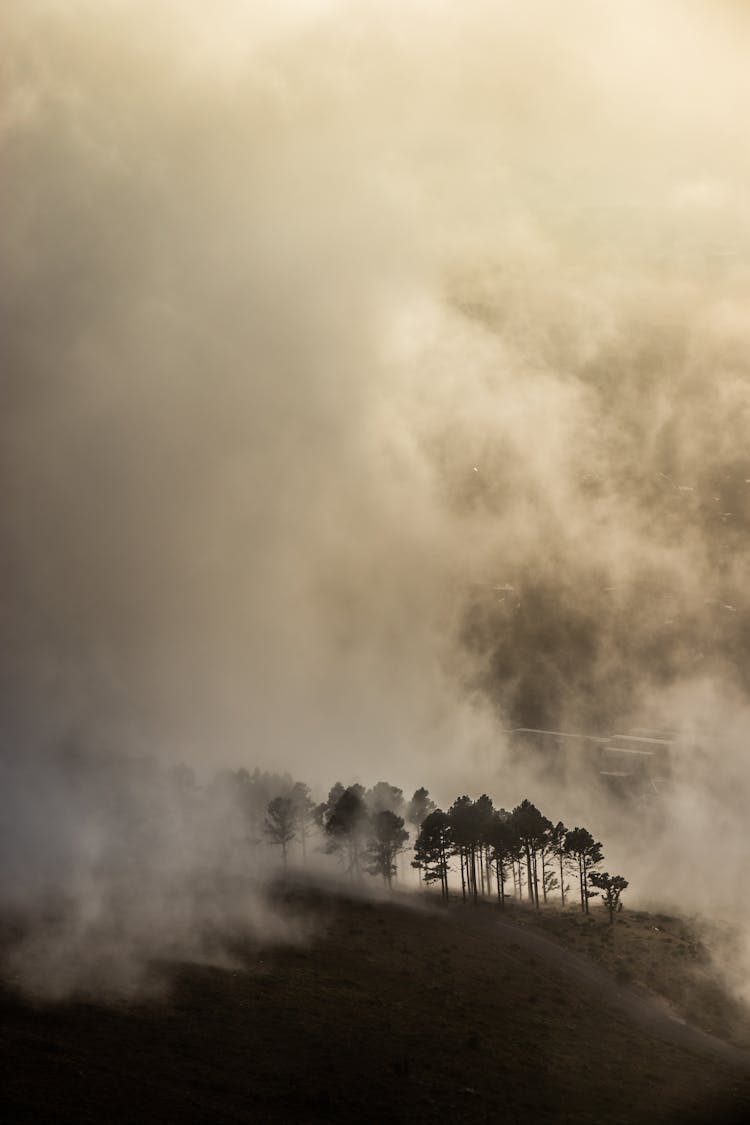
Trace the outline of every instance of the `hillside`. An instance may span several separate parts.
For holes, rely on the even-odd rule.
[[[308,892],[296,895],[295,904],[314,915],[315,935],[306,947],[238,950],[242,967],[228,970],[195,965],[173,965],[173,986],[165,1001],[102,1007],[86,1002],[37,1009],[2,992],[5,1122],[341,1122],[345,1121],[638,1123],[750,1120],[750,1069],[745,1057],[710,1040],[680,1040],[682,1026],[669,1018],[647,1025],[617,998],[632,985],[591,960],[590,950],[621,939],[637,918],[613,937],[586,937],[580,923],[512,911],[503,921],[493,907],[434,909],[431,905],[371,902]]]
[[[575,907],[570,910],[546,909],[537,914],[530,911],[517,912],[513,919],[523,925],[538,927],[547,937],[609,970],[620,985],[653,992],[667,1000],[673,1012],[688,1023],[746,1051],[750,1051],[750,1007],[728,991],[727,981],[732,970],[725,975],[719,969],[718,956],[731,958],[743,936],[732,925],[709,920],[635,910],[622,912],[614,927],[609,926],[601,908],[592,907],[590,916],[583,916]]]

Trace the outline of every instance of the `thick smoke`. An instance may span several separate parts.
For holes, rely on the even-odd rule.
[[[748,690],[747,540],[750,523],[748,252],[750,241],[744,123],[750,96],[747,13],[732,2],[637,4],[354,4],[256,5],[25,0],[7,5],[2,136],[4,191],[2,310],[2,734],[13,886],[31,884],[67,838],[75,871],[90,870],[68,785],[44,763],[61,742],[97,758],[125,752],[190,762],[206,778],[221,765],[279,766],[325,788],[337,775],[462,791],[494,785],[508,726],[558,726],[603,733],[638,724],[688,730],[707,767],[685,760],[667,813],[675,857],[696,837],[691,807],[725,809],[731,843],[742,827],[727,801],[748,793],[741,734]],[[685,893],[699,901],[709,867],[697,859]],[[573,817],[588,811],[578,790],[557,795]],[[718,881],[729,897],[734,870]]]

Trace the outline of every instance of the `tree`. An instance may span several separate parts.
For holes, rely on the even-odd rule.
[[[510,863],[511,876],[515,894],[521,902],[523,892],[522,875],[523,871],[522,864],[524,857],[524,847],[515,830],[511,815],[508,813],[509,844],[507,852],[507,858]]]
[[[451,838],[449,817],[440,809],[434,809],[425,817],[414,845],[414,858],[411,865],[422,871],[425,883],[430,884],[439,880],[441,885],[441,894],[444,899],[448,900],[448,879],[449,861],[454,852]]]
[[[493,825],[494,809],[492,799],[486,794],[482,794],[472,805],[472,816],[475,827],[475,833],[476,841],[474,845],[477,851],[481,893],[483,895],[490,892],[490,856],[489,835]]]
[[[353,878],[360,876],[360,860],[363,836],[367,825],[367,811],[364,799],[364,791],[361,785],[356,784],[345,788],[324,820],[324,828],[329,840],[329,850],[338,852],[344,856],[347,863],[347,870]]]
[[[608,909],[610,924],[614,924],[614,916],[621,908],[620,897],[622,892],[628,887],[629,883],[622,876],[610,874],[606,872],[591,872],[588,877],[590,883],[601,891],[604,906]]]
[[[467,796],[463,795],[455,800],[448,812],[451,834],[460,861],[463,899],[467,898],[467,892],[472,895],[476,904],[478,893],[477,870],[476,858],[481,835],[481,817],[474,802]]]
[[[565,893],[566,891],[564,866],[566,855],[566,838],[568,830],[560,820],[551,830],[549,834],[549,852],[558,860],[559,868],[559,883],[562,907],[565,908]]]
[[[506,863],[513,863],[514,847],[517,841],[512,828],[510,814],[504,809],[494,811],[486,836],[491,851],[496,873],[497,894],[501,909],[504,909],[505,901],[504,879]]]
[[[381,811],[390,811],[400,816],[404,806],[403,790],[384,781],[380,781],[365,794],[365,799],[370,813],[374,815]]]
[[[335,807],[338,801],[345,791],[345,788],[341,782],[336,782],[330,789],[327,799],[316,806],[313,811],[313,816],[315,821],[321,829],[325,829],[327,822]]]
[[[552,855],[552,837],[554,830],[551,821],[547,821],[547,826],[538,844],[541,867],[541,884],[543,901],[546,905],[548,898],[548,891],[552,890],[558,886],[558,880],[554,872],[548,869],[548,861]]]
[[[407,805],[406,814],[406,820],[419,830],[428,816],[435,810],[436,806],[434,801],[430,798],[428,789],[421,787],[416,790]]]
[[[405,829],[403,817],[398,816],[392,811],[386,809],[375,813],[371,820],[371,827],[365,853],[367,861],[367,870],[369,874],[381,874],[386,885],[391,888],[393,876],[396,872],[396,857],[403,849],[409,835]]]
[[[295,825],[296,817],[293,801],[288,797],[276,797],[268,803],[264,826],[264,831],[273,844],[281,846],[284,865],[285,869],[287,865],[287,844],[296,836],[296,829]]]
[[[419,787],[414,793],[411,799],[406,806],[405,817],[408,823],[412,825],[415,831],[415,837],[418,837],[425,820],[436,808],[435,802],[430,798],[428,790],[424,787]],[[416,868],[420,877],[423,869],[422,864],[416,861],[416,854],[411,866]]]
[[[595,842],[590,832],[583,828],[576,827],[572,830],[568,831],[565,838],[565,852],[578,864],[579,881],[582,912],[589,913],[588,901],[591,896],[588,886],[590,868],[604,860],[601,842]]]
[[[547,895],[556,889],[560,886],[559,879],[553,869],[543,870],[543,883],[544,901],[547,902]]]
[[[311,826],[315,819],[316,808],[310,794],[309,786],[301,782],[296,782],[293,787],[290,796],[294,811],[296,830],[301,842],[303,858],[306,861],[307,851],[306,843],[309,836]]]
[[[552,827],[551,822],[526,798],[511,814],[512,829],[522,844],[526,860],[528,893],[539,910],[539,895],[537,865],[537,852],[545,845],[547,834]]]
[[[276,798],[289,796],[293,786],[292,778],[287,774],[279,774],[262,771],[256,768],[251,775],[246,769],[242,768],[235,773],[227,775],[227,780],[231,780],[246,822],[248,842],[254,845],[260,841],[261,829],[265,832],[265,818],[270,801]]]

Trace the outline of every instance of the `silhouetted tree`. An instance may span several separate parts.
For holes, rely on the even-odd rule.
[[[562,907],[564,908],[565,904],[565,893],[566,891],[564,865],[566,856],[566,838],[568,830],[560,820],[551,830],[549,847],[552,855],[557,859],[559,866],[559,883]]]
[[[465,901],[468,892],[477,901],[476,849],[479,842],[479,821],[474,808],[474,803],[466,794],[455,800],[448,812],[451,834],[460,863],[462,886],[462,896]]]
[[[268,838],[273,844],[281,846],[284,866],[287,867],[287,845],[294,837],[296,833],[295,823],[296,819],[294,806],[290,797],[276,797],[268,803],[264,826],[264,830]]]
[[[484,889],[484,873],[485,850],[488,844],[488,835],[492,823],[493,809],[492,800],[484,794],[475,801],[464,795],[456,799],[448,812],[448,816],[453,844],[460,861],[462,880],[462,894],[465,900],[468,891],[476,903],[480,886]]]
[[[448,874],[450,858],[454,852],[451,838],[449,817],[440,809],[434,809],[425,817],[415,842],[413,866],[422,870],[425,883],[440,881],[442,898],[448,899]]]
[[[523,846],[527,870],[527,883],[530,897],[539,910],[539,897],[537,863],[537,853],[545,844],[546,836],[553,824],[526,798],[511,814],[511,826]]]
[[[579,881],[582,912],[589,913],[588,901],[591,894],[588,888],[590,869],[603,860],[602,846],[600,842],[595,842],[593,836],[584,828],[577,827],[567,832],[565,842],[565,851],[578,866]]]
[[[345,789],[338,798],[333,808],[324,821],[324,828],[329,840],[329,850],[337,851],[344,856],[347,863],[347,869],[353,878],[360,876],[360,860],[363,838],[367,825],[367,811],[364,799],[364,791],[361,785],[355,784]]]
[[[510,814],[504,809],[494,811],[487,833],[487,840],[492,853],[492,858],[495,868],[498,900],[503,909],[505,902],[504,880],[506,864],[513,862],[514,847],[517,843],[511,824]]]
[[[492,828],[494,813],[494,807],[491,799],[487,794],[483,794],[473,803],[471,812],[474,825],[475,841],[474,845],[477,854],[480,879],[480,888],[483,895],[490,892],[490,852],[489,835]]]
[[[461,880],[462,899],[466,902],[467,892],[467,882],[465,866],[465,835],[463,823],[464,817],[464,806],[470,803],[470,798],[465,795],[455,800],[447,812],[450,832],[454,845],[454,853],[459,859],[459,868]]]
[[[547,891],[557,885],[557,880],[553,873],[547,871],[547,864],[551,854],[550,850],[551,846],[551,834],[553,830],[552,823],[548,821],[549,826],[544,832],[538,844],[538,853],[541,869],[541,878],[539,881],[542,891],[542,898],[545,904],[547,903]]]
[[[620,899],[621,893],[630,885],[622,876],[610,874],[606,872],[591,872],[588,877],[590,883],[601,891],[603,902],[609,913],[610,924],[614,923],[615,913],[621,908]]]
[[[325,830],[326,824],[338,801],[345,791],[344,785],[339,781],[334,784],[329,791],[327,799],[316,806],[313,811],[313,816],[315,821],[322,830]]]
[[[557,875],[552,868],[543,870],[543,881],[544,901],[547,902],[547,895],[559,887],[559,880]]]
[[[417,788],[407,804],[405,814],[407,822],[413,826],[416,838],[421,830],[422,825],[429,814],[435,810],[436,806],[434,801],[430,798],[428,790],[424,787]],[[421,878],[422,867],[418,862],[412,862],[412,866],[417,869],[419,877]]]
[[[365,851],[368,873],[375,875],[380,873],[389,889],[392,884],[392,878],[396,871],[396,857],[403,849],[409,835],[404,828],[404,819],[388,809],[384,809],[375,813],[371,820],[370,832]]]
[[[436,807],[435,802],[430,798],[428,790],[424,787],[419,787],[414,793],[411,799],[408,803],[406,811],[406,820],[411,824],[419,831],[428,815],[434,811]]]
[[[522,862],[524,858],[524,849],[523,845],[514,829],[512,819],[509,821],[510,837],[511,841],[508,850],[510,861],[511,874],[513,882],[514,892],[520,901],[522,898],[522,892],[523,888],[522,877],[523,871]]]

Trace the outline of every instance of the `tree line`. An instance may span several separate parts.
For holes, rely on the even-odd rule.
[[[301,842],[304,856],[306,849],[305,840],[316,827],[323,835],[325,852],[339,856],[347,873],[353,878],[359,878],[363,872],[381,877],[389,888],[397,872],[397,858],[404,851],[411,834],[405,827],[406,818],[417,831],[423,819],[434,805],[425,789],[418,789],[408,803],[401,789],[386,782],[379,782],[369,790],[357,783],[346,787],[338,781],[331,789],[326,800],[316,805],[312,800],[308,787],[297,782],[287,794],[274,797],[267,806],[264,828],[267,839],[281,848],[283,863],[287,864],[288,844],[297,837]]]
[[[449,881],[458,871],[462,901],[494,896],[504,909],[507,894],[537,907],[557,893],[564,908],[572,877],[583,913],[589,913],[589,900],[600,895],[612,922],[621,905],[620,898],[629,883],[621,876],[602,871],[603,847],[586,828],[553,823],[527,798],[511,811],[496,807],[486,793],[474,800],[463,794],[445,811],[436,807],[426,788],[418,788],[408,802],[401,789],[382,781],[369,790],[356,783],[346,787],[338,781],[331,789],[326,800],[315,805],[308,787],[299,782],[268,802],[263,828],[268,841],[279,846],[286,866],[289,844],[297,837],[305,855],[309,836],[316,828],[322,833],[325,851],[338,856],[346,872],[355,880],[364,872],[381,877],[389,889],[398,871],[398,858],[411,838],[405,823],[412,825],[415,838],[411,863],[426,886],[438,884],[445,901],[451,896]]]
[[[451,861],[458,858],[462,899],[489,895],[493,886],[501,908],[505,906],[506,884],[511,886],[516,900],[528,900],[539,910],[541,901],[546,903],[552,893],[558,892],[564,908],[569,888],[566,879],[569,875],[577,880],[581,911],[588,914],[590,899],[601,895],[612,921],[620,906],[620,896],[629,884],[622,876],[600,870],[604,857],[601,843],[584,827],[567,828],[560,820],[555,824],[526,798],[511,811],[494,808],[491,798],[484,794],[474,801],[465,795],[457,798],[447,811],[435,807],[425,818],[415,841],[413,865],[427,884],[439,883],[443,897],[448,898]]]

